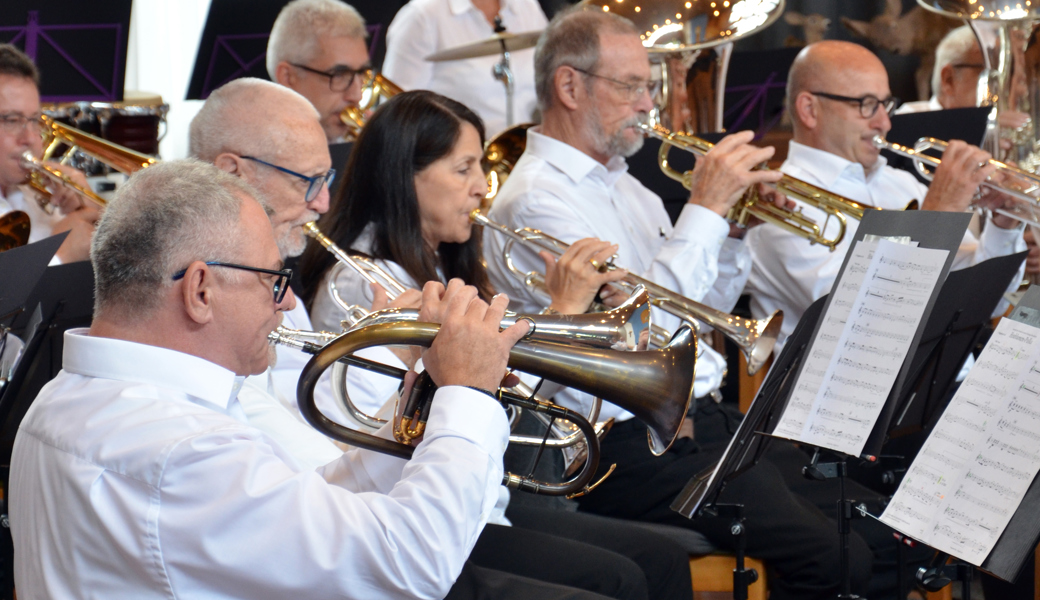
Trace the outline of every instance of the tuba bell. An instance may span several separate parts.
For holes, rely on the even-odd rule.
[[[604,398],[631,412],[647,426],[651,450],[657,455],[664,453],[677,436],[693,396],[694,370],[675,366],[693,364],[696,353],[696,339],[689,327],[682,327],[667,347],[661,350],[642,352],[619,352],[524,340],[517,343],[510,352],[509,366]],[[407,459],[415,452],[412,446],[355,431],[333,422],[316,408],[314,390],[323,372],[333,364],[369,346],[408,345],[430,346],[439,330],[438,325],[415,322],[397,322],[372,325],[346,332],[322,348],[304,367],[297,389],[297,398],[301,412],[310,424],[325,435],[345,443]],[[570,421],[582,430],[589,445],[586,463],[574,478],[561,484],[540,482],[525,476],[507,473],[502,483],[510,488],[535,493],[561,495],[585,492],[598,466],[599,448],[595,430],[581,415],[550,403],[539,402],[499,390],[500,397],[506,402]],[[420,414],[425,410],[421,407],[415,410]]]

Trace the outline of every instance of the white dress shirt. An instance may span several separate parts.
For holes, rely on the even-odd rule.
[[[830,291],[858,228],[859,221],[849,218],[844,238],[833,252],[820,245],[810,245],[805,239],[777,227],[766,225],[754,228],[747,235],[753,266],[748,285],[753,313],[758,319],[778,309],[784,310],[784,320],[777,353],[810,304]],[[791,141],[788,157],[781,167],[783,172],[852,200],[888,210],[901,210],[912,200],[923,201],[928,189],[908,172],[888,167],[885,157],[879,157],[876,167],[867,173],[859,163],[854,163],[830,153]],[[967,231],[953,263],[953,269],[962,269],[992,258],[1025,250],[1021,226],[1006,230],[988,223],[979,239]],[[807,217],[823,223],[823,211],[799,203]],[[833,219],[825,232],[829,238],[835,234],[837,226]],[[1012,288],[1018,285],[1019,277],[1013,280]]]
[[[944,108],[939,102],[934,94],[929,100],[914,101],[901,104],[894,112],[894,114],[907,114],[925,112],[944,110]]]
[[[213,363],[171,350],[112,339],[91,337],[80,329],[66,333],[62,371],[40,393],[19,428],[13,449],[9,497],[17,587],[22,598],[441,598],[449,591],[497,499],[508,427],[501,407],[482,393],[457,386],[438,390],[424,438],[410,462],[366,451],[352,451],[319,470],[302,469],[275,440],[247,424],[235,394],[241,378]]]
[[[406,90],[421,89],[432,90],[465,104],[483,119],[488,138],[506,128],[506,89],[504,84],[493,76],[494,65],[500,61],[500,54],[469,59],[428,63],[424,58],[433,53],[489,38],[494,34],[494,29],[483,13],[468,0],[411,0],[395,16],[387,31],[387,48],[382,71],[387,78]],[[534,80],[534,48],[510,52],[510,64],[514,79],[514,124],[534,121],[537,104]],[[536,0],[502,0],[499,15],[508,32],[519,33],[545,29],[548,21]]]
[[[526,150],[499,192],[489,214],[491,220],[512,228],[531,227],[569,244],[588,236],[619,244],[617,264],[664,287],[724,311],[731,311],[743,288],[751,265],[743,242],[728,237],[729,227],[724,218],[698,205],[685,205],[674,228],[660,198],[627,173],[626,161],[618,156],[605,166],[570,145],[541,134],[536,127],[528,130]],[[517,312],[536,313],[551,302],[547,296],[531,290],[507,271],[501,250],[507,238],[490,230],[483,233],[484,254],[492,284],[499,292],[507,292]],[[720,386],[725,373],[725,360],[704,343],[702,355],[697,359],[695,395],[704,396]],[[544,261],[532,251],[516,243],[512,252],[514,263],[523,271],[544,271]],[[569,407],[587,414],[592,397],[569,390],[556,398]],[[605,402],[600,417],[622,421],[632,417],[631,413]],[[653,321],[673,331],[679,325],[677,318],[654,308]]]

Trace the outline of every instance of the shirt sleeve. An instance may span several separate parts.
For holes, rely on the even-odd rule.
[[[977,239],[970,231],[966,231],[952,266],[953,270],[968,268],[989,259],[1012,254],[1026,250],[1026,246],[1023,236],[1023,225],[1018,225],[1009,229],[996,226],[991,220],[986,220],[981,234]],[[1016,274],[1009,283],[1006,292],[1012,292],[1017,289],[1024,275],[1025,261],[1023,261]],[[995,308],[993,315],[998,316],[1005,313],[1009,305],[1007,301],[1002,299]]]
[[[438,50],[438,37],[433,17],[424,18],[420,8],[413,2],[404,5],[394,18],[387,31],[386,43],[387,47],[382,72],[385,76],[405,90],[428,89],[433,78],[435,64],[424,59]]]
[[[364,490],[367,451],[351,452],[320,472],[296,472],[280,459],[274,449],[246,435],[216,431],[185,440],[172,450],[164,466],[159,493],[154,505],[157,555],[169,579],[173,597],[221,596],[252,597],[443,598],[453,584],[497,500],[503,471],[501,461],[508,434],[504,410],[486,395],[460,387],[444,387],[436,393],[425,436],[411,460],[403,463],[398,481],[385,494]],[[214,557],[219,557],[219,570],[214,568]]]

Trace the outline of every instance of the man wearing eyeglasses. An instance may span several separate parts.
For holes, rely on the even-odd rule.
[[[340,115],[345,108],[357,105],[361,98],[361,88],[372,75],[364,20],[353,7],[337,0],[295,0],[283,7],[273,26],[269,39],[266,59],[267,70],[271,80],[290,88],[307,98],[319,112],[328,143],[341,142],[349,129],[340,121]]]
[[[503,376],[510,347],[528,331],[523,323],[499,333],[506,298],[483,304],[472,287],[427,285],[424,307],[444,315],[446,324],[425,356],[428,371],[438,384],[423,440],[409,461],[356,449],[317,470],[299,465],[280,442],[248,423],[238,397],[243,377],[264,371],[268,362],[266,336],[294,304],[271,223],[255,191],[238,179],[200,161],[171,161],[135,173],[119,191],[100,222],[91,252],[98,290],[91,329],[66,332],[62,370],[38,396],[18,429],[11,460],[10,513],[15,552],[15,581],[21,598],[345,598],[368,599],[565,598],[604,599],[517,577],[502,591],[480,591],[475,582],[482,570],[464,564],[496,498],[503,473],[501,459],[509,434],[506,415],[491,393]]]
[[[544,123],[528,131],[526,150],[496,198],[489,218],[511,228],[532,227],[570,244],[583,237],[595,237],[619,244],[617,264],[682,295],[730,311],[743,287],[750,264],[743,241],[733,236],[724,216],[749,186],[777,181],[779,173],[752,169],[773,155],[773,149],[752,147],[750,131],[728,136],[695,164],[689,201],[673,227],[660,199],[627,173],[625,158],[637,152],[644,138],[637,126],[653,107],[650,59],[633,24],[617,15],[578,7],[556,15],[536,47],[534,76]],[[734,548],[728,520],[704,517],[690,521],[669,508],[688,481],[717,460],[739,418],[710,398],[724,378],[725,360],[704,343],[696,365],[696,412],[692,414],[693,437],[687,431],[660,457],[648,449],[646,427],[630,413],[604,401],[599,418],[614,417],[615,425],[601,443],[601,468],[615,463],[617,469],[590,494],[577,499],[581,512],[694,529],[720,548]],[[836,525],[791,491],[773,466],[764,462],[729,482],[722,501],[743,504],[747,521],[749,555],[762,558],[777,575],[769,581],[773,600],[832,599],[840,587]],[[485,257],[493,286],[509,294],[519,312],[534,313],[550,302],[518,281],[510,275],[502,255],[503,237],[484,232]],[[863,590],[870,573],[871,554],[865,541],[853,534],[851,541],[853,591]],[[521,271],[540,270],[544,262],[534,253],[516,244],[511,259]],[[554,396],[555,401],[586,414],[592,399],[569,389]],[[676,317],[655,311],[654,322],[674,330],[678,325]],[[600,290],[605,300],[616,302],[611,290]]]
[[[38,158],[43,152],[40,121],[39,72],[30,59],[15,47],[7,44],[0,44],[0,218],[11,211],[23,211],[29,215],[31,226],[29,241],[34,242],[68,230],[69,236],[56,253],[55,264],[87,260],[95,222],[99,217],[98,209],[69,188],[61,186],[50,186],[53,192],[49,202],[42,204],[37,200],[37,192],[25,185],[29,172],[22,165],[22,155],[28,151]],[[82,173],[68,166],[48,163],[65,173],[81,186],[89,187]]]
[[[792,117],[794,136],[781,171],[852,200],[884,209],[900,210],[913,200],[919,201],[921,210],[965,211],[979,190],[979,184],[995,172],[987,152],[960,141],[952,141],[930,186],[921,185],[910,173],[890,167],[872,142],[873,136],[885,136],[891,128],[889,113],[897,103],[890,93],[887,73],[880,60],[864,47],[849,42],[825,41],[808,46],[797,57],[788,76],[788,110]],[[834,252],[774,226],[757,228],[746,236],[754,264],[748,286],[754,315],[761,317],[781,308],[785,313],[781,342],[791,333],[806,308],[819,297],[829,292],[857,229],[858,221],[850,219],[844,239]],[[995,214],[986,224],[979,239],[967,232],[953,266],[961,269],[993,257],[1024,250],[1021,228],[1011,218]],[[806,216],[822,223],[825,217],[820,210],[807,206],[802,208]],[[983,202],[1001,203],[999,196],[982,194]]]

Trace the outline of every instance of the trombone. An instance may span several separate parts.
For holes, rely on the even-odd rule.
[[[1037,212],[1040,208],[1040,201],[1035,194],[1040,193],[1040,175],[1035,174],[995,159],[989,159],[989,164],[995,165],[999,173],[1014,178],[1017,183],[1014,188],[987,180],[980,185],[1011,197],[1016,201],[1014,207],[993,209],[993,211],[1033,226],[1040,225]],[[935,170],[943,161],[922,152],[929,150],[944,152],[948,146],[948,142],[929,137],[923,137],[917,140],[912,148],[888,141],[880,136],[875,136],[872,141],[875,147],[912,159],[916,170],[924,178],[931,182]]]
[[[791,198],[799,200],[824,212],[826,217],[822,226],[804,215],[798,210],[788,210],[777,207],[771,203],[761,201],[755,188],[750,188],[730,211],[726,219],[741,226],[746,226],[750,219],[754,217],[805,238],[812,244],[819,243],[833,251],[844,237],[846,229],[846,215],[859,220],[867,209],[875,208],[837,195],[806,182],[784,174],[776,186],[779,191]],[[672,146],[703,157],[715,145],[695,136],[669,131],[660,126],[642,123],[638,125],[646,135],[662,141],[658,154],[659,166],[665,175],[690,189],[690,172],[680,173],[670,166],[667,158]],[[837,222],[838,232],[830,239],[825,234],[828,224],[832,218]]]
[[[659,455],[666,451],[677,436],[693,396],[694,372],[690,369],[672,367],[678,364],[692,364],[696,353],[696,338],[689,327],[683,325],[665,349],[645,352],[621,352],[521,339],[510,352],[510,366],[607,399],[634,414],[648,427],[648,440],[654,454]],[[316,408],[314,390],[323,372],[333,364],[364,348],[383,345],[430,345],[440,329],[437,325],[417,322],[377,324],[348,331],[323,347],[304,367],[297,390],[297,398],[301,412],[310,424],[324,434],[345,443],[408,459],[415,447],[352,430],[330,420]],[[506,473],[502,483],[511,489],[553,495],[583,494],[591,489],[588,484],[598,468],[599,446],[597,435],[590,423],[579,414],[555,405],[500,390],[498,395],[504,402],[570,421],[580,429],[588,443],[588,453],[584,465],[575,477],[561,484],[540,482],[529,477]],[[421,400],[413,406],[410,402],[406,412],[420,421],[429,408],[428,403]],[[419,425],[410,421],[396,425],[395,429]],[[419,393],[423,399],[430,395]]]
[[[649,294],[650,304],[678,317],[696,329],[698,320],[718,330],[739,346],[748,362],[748,374],[753,375],[762,367],[774,348],[783,320],[783,311],[776,311],[768,317],[757,321],[729,314],[692,300],[630,272],[624,279],[613,284],[619,286],[632,296],[642,286]],[[512,259],[511,250],[513,242],[518,242],[536,252],[544,250],[559,258],[569,245],[540,231],[528,228],[513,229],[492,221],[478,209],[470,213],[470,218],[473,222],[498,232],[510,238],[503,248],[504,261],[512,274],[530,287],[537,287],[542,279],[541,274],[533,271],[525,273],[518,269]],[[608,263],[604,268],[617,269],[615,265]]]

